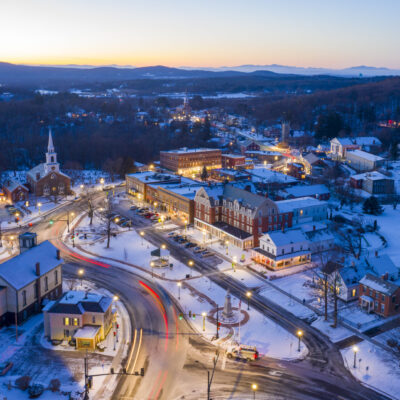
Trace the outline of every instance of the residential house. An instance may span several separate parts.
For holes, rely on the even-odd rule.
[[[85,291],[68,291],[59,300],[48,303],[43,310],[44,314],[44,324],[45,336],[50,340],[69,340],[73,338],[76,340],[76,348],[95,350],[97,344],[104,339],[111,330],[114,317],[112,310],[112,298],[106,296]]]
[[[9,180],[3,187],[3,191],[5,196],[8,201],[8,202],[13,203],[20,201],[24,201],[28,200],[29,189],[25,186],[16,181],[11,181]]]
[[[27,319],[30,315],[40,312],[44,299],[55,299],[62,295],[62,265],[63,261],[60,257],[60,251],[48,241],[46,241],[25,251],[0,265],[0,287],[2,288],[0,299],[0,326],[17,322],[19,324]]]
[[[268,232],[260,238],[260,246],[252,250],[252,259],[257,262],[271,269],[276,270],[293,266],[306,263],[311,260],[311,253],[310,242],[301,230],[289,230],[285,232],[284,231]]]

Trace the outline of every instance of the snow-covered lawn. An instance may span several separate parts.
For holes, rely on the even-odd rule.
[[[324,321],[324,317],[319,317],[310,325],[320,331],[330,338],[331,341],[335,343],[345,339],[354,335],[351,331],[339,325],[335,329],[331,326],[333,322],[332,318],[328,318],[328,321]]]
[[[356,368],[353,368],[354,362],[354,352],[352,347],[341,350],[341,352],[348,368],[355,377],[361,381],[378,389],[389,394],[392,399],[400,399],[400,372],[398,362],[392,354],[381,349],[368,342],[363,341],[357,345],[358,349],[356,357]]]

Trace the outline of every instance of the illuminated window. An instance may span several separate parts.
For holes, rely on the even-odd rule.
[[[356,295],[356,289],[353,289],[352,292],[352,297],[355,297]]]
[[[70,324],[70,320],[69,317],[65,317],[64,320],[64,325],[67,326]]]
[[[73,324],[74,326],[78,326],[79,321],[78,318],[74,318],[73,320]]]

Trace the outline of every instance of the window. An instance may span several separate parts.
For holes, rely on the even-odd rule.
[[[45,291],[48,291],[48,278],[46,275],[45,280]]]
[[[385,305],[383,304],[381,304],[381,313],[384,313],[385,309]]]
[[[69,326],[70,325],[70,321],[69,317],[64,317],[64,326]]]
[[[285,252],[285,250],[283,248],[281,254],[283,255]]]
[[[57,269],[54,273],[55,277],[55,284],[58,284],[58,271]]]
[[[78,318],[73,318],[73,324],[74,326],[78,326],[79,325],[79,321]]]
[[[352,289],[352,297],[355,297],[356,295],[356,291],[357,293],[356,289]]]
[[[26,290],[23,290],[22,295],[23,306],[26,306],[27,305],[26,294]]]
[[[395,303],[396,299],[396,296],[393,296],[392,299],[392,303]]]
[[[96,323],[96,318],[93,314],[92,319],[92,323]]]
[[[295,252],[294,251],[294,247],[291,247],[291,253]]]
[[[381,295],[382,301],[385,301],[385,295],[383,294]]]

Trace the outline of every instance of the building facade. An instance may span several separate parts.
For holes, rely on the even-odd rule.
[[[210,170],[222,167],[222,153],[220,149],[200,148],[193,149],[183,148],[178,150],[164,151],[160,151],[160,163],[163,168],[176,172],[180,175],[184,175],[196,173],[201,173],[204,167]]]

